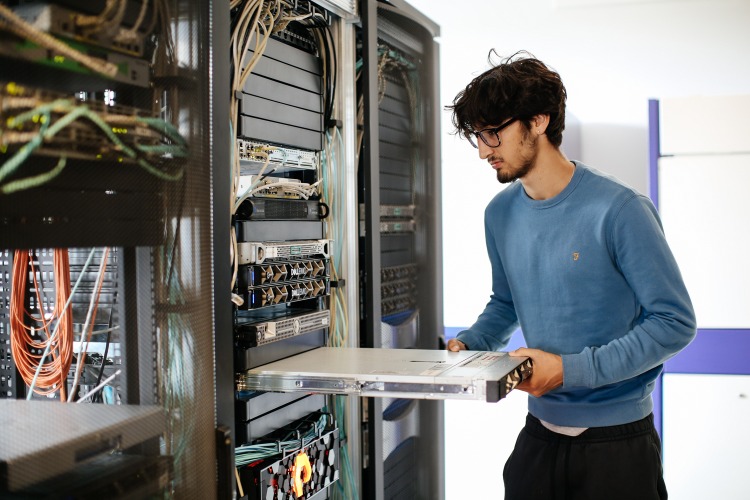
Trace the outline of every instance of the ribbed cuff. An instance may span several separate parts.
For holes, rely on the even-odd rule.
[[[562,355],[564,378],[563,383],[563,388],[580,387],[590,387],[590,379],[589,375],[590,371],[590,364],[588,356],[583,353]]]

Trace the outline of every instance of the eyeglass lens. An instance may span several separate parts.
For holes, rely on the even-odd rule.
[[[487,146],[492,148],[499,147],[501,142],[499,136],[499,132],[516,121],[516,118],[512,118],[498,127],[485,128],[479,131],[471,132],[466,136],[467,138],[474,148],[478,148],[478,145],[476,141],[476,137],[479,137]]]

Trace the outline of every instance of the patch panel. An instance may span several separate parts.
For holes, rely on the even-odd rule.
[[[237,142],[241,169],[241,175],[257,175],[263,170],[263,166],[267,163],[264,173],[280,173],[298,170],[318,170],[320,166],[320,153],[316,151],[311,151],[286,147],[263,142],[254,141],[240,138]]]

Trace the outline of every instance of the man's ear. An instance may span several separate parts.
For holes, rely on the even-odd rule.
[[[532,118],[531,123],[532,127],[531,128],[533,133],[540,135],[544,134],[549,123],[549,115],[545,114],[539,114],[541,115],[536,115]]]

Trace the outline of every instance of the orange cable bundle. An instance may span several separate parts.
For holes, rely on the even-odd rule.
[[[10,309],[11,352],[17,368],[27,386],[31,385],[45,350],[49,351],[39,371],[34,390],[37,394],[48,395],[60,390],[61,394],[60,400],[65,402],[67,374],[72,363],[73,345],[73,331],[72,312],[63,309],[71,294],[69,256],[67,249],[55,249],[53,260],[54,265],[55,299],[53,312],[50,318],[46,318],[41,287],[37,280],[37,271],[34,266],[34,256],[27,250],[16,250],[14,254]],[[25,308],[25,302],[29,273],[32,277],[36,294],[36,302],[39,315],[35,316]],[[40,338],[43,330],[46,341],[32,338],[35,332]],[[55,321],[60,322],[55,333]]]

